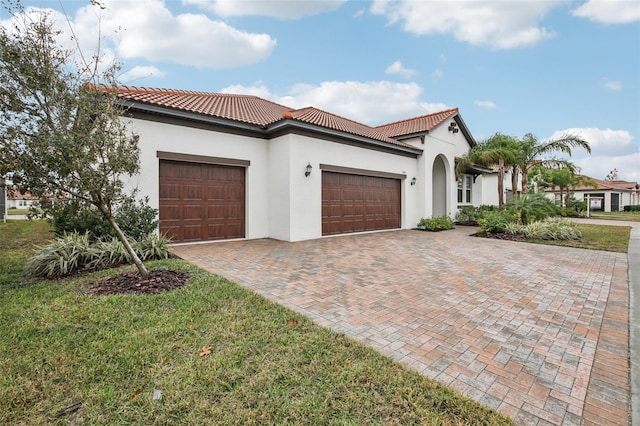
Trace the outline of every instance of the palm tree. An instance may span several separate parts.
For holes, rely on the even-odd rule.
[[[475,164],[486,167],[497,167],[498,175],[498,205],[502,208],[504,201],[504,177],[506,167],[512,167],[515,163],[518,151],[517,142],[513,137],[497,133],[491,137],[477,145],[467,152],[458,162],[456,166],[456,174],[459,175],[463,174],[469,166]]]
[[[589,186],[597,189],[597,184],[594,180],[587,176],[577,174],[574,167],[565,167],[563,168],[543,169],[541,173],[544,180],[543,185],[554,188],[559,188],[560,194],[560,203],[562,207],[566,206],[572,189],[583,186]]]
[[[542,144],[533,134],[529,133],[517,141],[518,151],[516,162],[516,166],[520,173],[522,189],[523,194],[528,192],[528,174],[535,165],[540,165],[546,168],[551,168],[560,169],[565,168],[570,170],[574,175],[577,171],[574,164],[567,160],[553,158],[549,159],[543,159],[542,157],[552,153],[563,153],[571,156],[573,148],[584,148],[590,155],[591,151],[589,143],[576,135],[572,134],[564,134],[560,138],[547,141]]]

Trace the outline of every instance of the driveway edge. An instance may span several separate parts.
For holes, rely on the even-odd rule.
[[[629,339],[630,365],[631,403],[631,424],[634,426],[640,426],[640,226],[634,226],[631,231],[628,252],[629,302],[629,329],[630,335]]]

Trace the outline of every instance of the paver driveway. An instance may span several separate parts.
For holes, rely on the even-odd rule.
[[[345,333],[412,368],[514,418],[517,424],[629,424],[628,308],[627,259],[624,254],[484,239],[468,236],[475,229],[460,227],[451,231],[432,233],[408,230],[328,238],[292,243],[266,239],[182,246],[172,248],[177,255],[309,317],[317,323]]]

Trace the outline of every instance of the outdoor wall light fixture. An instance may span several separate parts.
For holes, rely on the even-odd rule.
[[[415,185],[417,180],[415,176],[411,179],[410,184],[411,186]]]
[[[458,130],[456,122],[451,122],[448,128],[449,131],[454,133],[458,133],[459,129]]]
[[[308,165],[306,167],[305,173],[305,177],[306,177],[310,176],[312,169],[312,167],[310,163],[308,163]]]

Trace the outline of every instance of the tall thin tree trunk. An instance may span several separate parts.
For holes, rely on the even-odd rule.
[[[526,167],[525,168],[525,169],[521,171],[521,181],[522,193],[524,194],[528,193],[528,173]]]
[[[512,175],[511,176],[511,184],[514,197],[516,193],[517,195],[518,177],[518,169],[516,166],[512,166],[511,171]]]
[[[503,202],[504,192],[504,175],[505,171],[504,164],[504,159],[500,157],[499,161],[498,176],[498,208],[502,208],[504,201]]]
[[[120,228],[115,219],[110,213],[106,206],[102,205],[96,205],[107,220],[115,232],[117,237],[122,243],[127,251],[132,261],[137,268],[140,275],[144,277],[148,275],[148,271],[141,260]]]

